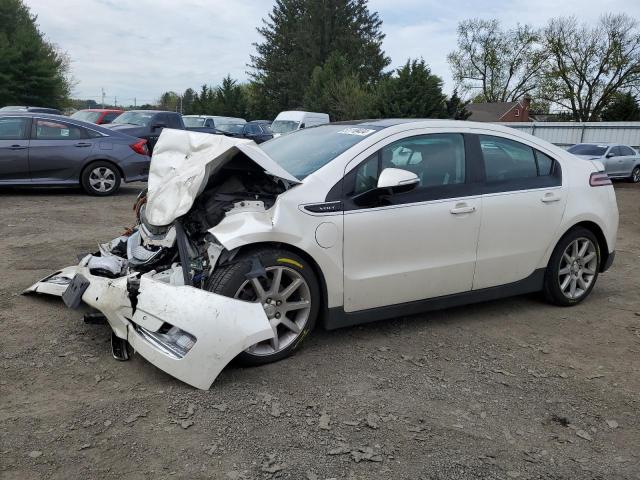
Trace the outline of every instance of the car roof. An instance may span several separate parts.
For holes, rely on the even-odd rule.
[[[88,109],[82,109],[77,111],[83,111],[102,112],[124,112],[124,110],[118,109],[102,109],[96,108],[98,109],[90,108]]]

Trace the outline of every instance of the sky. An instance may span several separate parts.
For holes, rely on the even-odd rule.
[[[252,44],[262,40],[256,29],[272,9],[272,0],[57,0],[24,0],[32,12],[38,16],[38,23],[46,38],[68,53],[72,61],[72,72],[77,83],[73,92],[74,98],[100,100],[103,87],[108,101],[126,105],[152,103],[165,91],[183,92],[188,87],[196,89],[203,84],[217,85],[228,74],[242,81],[248,79],[247,66],[255,49]],[[392,61],[391,68],[404,64],[408,58],[424,58],[434,73],[443,78],[445,92],[450,93],[454,87],[446,57],[456,46],[456,27],[461,20],[474,17],[499,19],[505,27],[514,26],[519,22],[542,27],[551,17],[575,15],[586,22],[593,23],[604,13],[626,13],[640,20],[640,0],[369,0],[369,9],[378,12],[383,22],[382,29],[386,35],[383,48]]]

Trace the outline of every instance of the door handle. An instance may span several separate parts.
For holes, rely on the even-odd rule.
[[[14,150],[20,150],[27,149],[27,146],[19,145],[11,145],[9,148],[9,149]]]
[[[557,196],[553,193],[546,193],[541,199],[542,202],[545,203],[549,203],[556,202],[560,200],[560,197]]]
[[[93,145],[91,143],[81,142],[79,143],[77,143],[73,146],[78,147],[89,147]]]
[[[472,213],[476,210],[476,206],[470,206],[464,203],[460,204],[458,204],[453,208],[450,211],[451,214],[455,214],[456,215],[461,214]]]

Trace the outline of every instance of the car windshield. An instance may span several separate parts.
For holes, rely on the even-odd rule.
[[[242,133],[243,128],[245,124],[239,123],[222,123],[220,124],[216,124],[216,129],[225,132],[235,134]]]
[[[185,125],[185,127],[189,128],[198,127],[203,127],[205,122],[205,118],[199,117],[190,117],[186,116],[182,118]]]
[[[299,125],[299,121],[285,120],[275,120],[271,125],[271,129],[273,133],[283,134],[291,132],[296,130]]]
[[[82,111],[83,110],[73,113],[70,118],[71,118],[92,123],[96,123],[101,116],[101,112],[89,111],[86,110]]]
[[[148,126],[150,123],[154,113],[139,112],[129,111],[131,112],[126,112],[120,115],[115,119],[113,120],[112,124],[130,124],[140,126]]]
[[[275,138],[260,145],[263,150],[277,163],[295,177],[301,180],[313,173],[359,142],[376,132],[379,128],[368,126],[364,128],[346,125],[324,125],[300,130],[291,134]]]
[[[609,146],[603,145],[582,144],[578,144],[569,148],[567,151],[575,155],[579,155],[592,156],[600,157],[604,155],[608,147]]]

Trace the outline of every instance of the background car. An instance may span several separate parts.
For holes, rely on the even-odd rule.
[[[133,137],[89,123],[54,115],[17,112],[0,112],[0,186],[71,185],[80,184],[87,193],[102,196],[113,194],[119,189],[121,182],[143,181],[147,179],[150,161],[146,140]]]
[[[599,160],[604,164],[606,173],[612,178],[617,178],[628,179],[635,183],[640,183],[640,154],[630,146],[621,144],[595,143],[581,143],[572,146],[567,150],[571,153],[581,158],[589,160]]]
[[[228,124],[220,126],[227,130],[219,130],[225,135],[237,138],[244,138],[253,140],[256,143],[262,143],[273,138],[273,133],[270,128],[271,122],[266,120],[256,120],[242,124]]]
[[[206,133],[214,133],[209,129],[225,130],[224,126],[230,124],[234,125],[246,123],[246,120],[242,118],[210,115],[184,115],[182,118],[187,130],[196,131],[202,131],[207,128]]]
[[[83,109],[85,110],[80,110],[71,115],[70,118],[97,124],[100,125],[112,123],[113,120],[123,113],[123,110],[113,109]]]
[[[302,111],[284,111],[279,113],[271,125],[271,129],[276,137],[280,135],[288,133],[313,126],[330,123],[329,115],[325,113],[310,112]]]
[[[6,106],[1,108],[0,107],[0,112],[11,111],[18,111],[36,113],[44,113],[56,115],[62,115],[62,113],[59,109],[44,107],[22,106]]]
[[[104,128],[131,136],[147,140],[147,146],[151,152],[153,148],[164,128],[168,128],[184,130],[185,126],[182,119],[182,115],[176,112],[151,110],[131,110],[123,113],[113,120],[111,124],[105,125]]]

